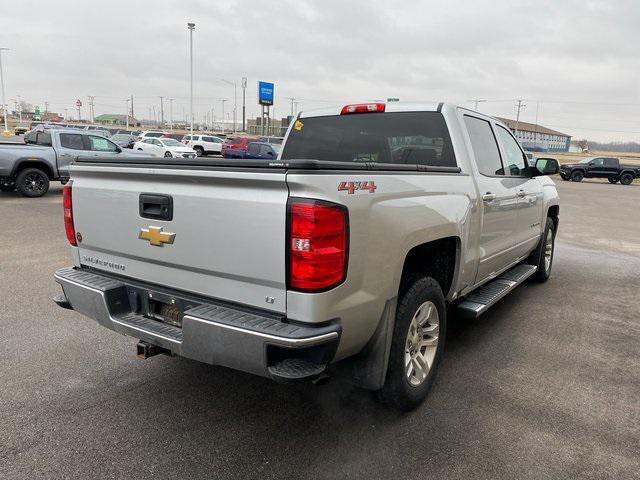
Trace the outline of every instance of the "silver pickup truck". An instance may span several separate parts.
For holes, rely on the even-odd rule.
[[[54,273],[64,292],[53,299],[62,307],[71,308],[110,329],[140,339],[136,350],[142,359],[160,353],[180,355],[206,363],[225,366],[282,381],[313,380],[332,374],[345,374],[363,388],[378,391],[381,399],[404,411],[418,405],[427,395],[443,352],[448,315],[476,317],[525,280],[546,281],[550,276],[559,217],[559,199],[554,183],[546,174],[558,173],[558,162],[549,158],[529,167],[522,149],[506,126],[492,118],[448,103],[365,103],[301,114],[292,122],[277,161],[199,159],[186,165],[175,159],[80,158],[70,167],[71,181],[64,187],[64,220],[74,265]]]
[[[36,129],[29,133],[29,144],[9,143],[0,143],[0,191],[7,192],[15,190],[27,197],[40,197],[48,192],[50,181],[58,180],[64,183],[69,179],[69,165],[78,155],[87,155],[99,158],[106,156],[140,156],[139,152],[124,150],[111,141],[93,132],[80,131],[76,129]]]

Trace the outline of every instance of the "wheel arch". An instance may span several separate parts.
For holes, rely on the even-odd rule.
[[[448,298],[456,279],[460,257],[461,242],[458,236],[447,236],[413,246],[405,255],[398,291],[402,292],[407,286],[407,281],[417,275],[432,276],[439,284],[446,299]]]
[[[548,208],[547,213],[547,217],[551,218],[554,223],[554,229],[557,231],[558,226],[559,222],[559,216],[560,206],[558,205],[552,205]]]
[[[50,181],[54,180],[55,176],[53,171],[50,165],[45,161],[41,159],[36,160],[28,158],[24,158],[17,161],[12,174],[12,177],[15,178],[24,170],[30,168],[36,168],[42,170],[47,176]]]

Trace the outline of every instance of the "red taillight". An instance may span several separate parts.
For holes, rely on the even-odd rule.
[[[63,190],[63,211],[64,223],[66,235],[68,240],[71,245],[75,246],[77,245],[76,236],[73,220],[72,199],[72,180],[69,180],[67,184],[64,185]]]
[[[346,275],[348,248],[348,214],[346,208],[340,205],[318,200],[302,199],[291,199],[289,203],[288,214],[289,235],[288,240],[289,270],[289,289],[310,292],[316,292],[330,289],[343,281]]]
[[[368,103],[366,104],[357,104],[347,105],[343,107],[341,111],[341,115],[351,114],[358,113],[364,113],[385,112],[385,103]]]

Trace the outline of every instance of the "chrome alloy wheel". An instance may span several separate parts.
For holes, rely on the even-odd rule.
[[[553,231],[550,229],[548,229],[545,241],[544,260],[545,271],[548,275],[551,267],[552,258],[553,254]]]
[[[422,304],[416,311],[411,322],[408,330],[405,348],[405,375],[411,386],[419,386],[426,378],[433,364],[437,350],[439,335],[439,317],[437,309],[433,302],[427,301]]]

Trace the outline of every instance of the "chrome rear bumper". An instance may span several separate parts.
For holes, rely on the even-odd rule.
[[[261,312],[211,301],[207,301],[160,287],[100,273],[89,269],[65,268],[55,272],[55,279],[61,285],[65,298],[56,297],[56,303],[64,307],[65,301],[74,310],[96,321],[101,325],[115,331],[167,349],[178,355],[210,364],[221,365],[267,377],[278,377],[277,363],[291,359],[302,360],[315,366],[324,366],[329,363],[336,351],[341,331],[340,325],[326,325],[317,327],[288,323],[284,317],[270,312]],[[171,325],[149,317],[147,310],[151,298],[184,306],[181,327]]]

